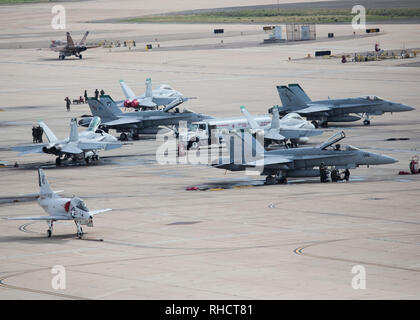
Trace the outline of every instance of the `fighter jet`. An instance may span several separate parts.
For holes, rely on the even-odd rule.
[[[291,113],[279,120],[279,115],[278,108],[274,107],[272,110],[272,119],[270,127],[260,127],[244,106],[239,107],[247,120],[251,129],[255,131],[258,130],[263,130],[264,134],[264,146],[266,147],[272,143],[284,143],[286,144],[289,139],[291,141],[291,145],[296,146],[299,144],[303,144],[308,142],[308,137],[313,136],[320,135],[324,132],[320,130],[314,130],[314,125],[300,117],[299,114]]]
[[[229,153],[229,159],[219,158],[217,163],[211,164],[216,168],[234,171],[242,171],[248,169],[260,170],[260,174],[266,176],[266,184],[287,183],[287,177],[312,177],[321,176],[321,182],[325,182],[329,166],[331,169],[329,171],[333,182],[339,181],[343,172],[347,181],[350,177],[350,173],[349,169],[355,168],[361,165],[371,165],[390,164],[398,161],[391,157],[360,150],[357,148],[349,145],[341,147],[338,142],[346,137],[343,131],[334,135],[318,146],[312,147],[294,148],[266,151],[255,137],[246,131],[241,131],[241,133],[233,132],[233,135],[223,137],[227,142]],[[240,139],[240,143],[235,143],[235,137]],[[345,168],[345,172],[338,171]]]
[[[95,117],[90,120],[89,126],[87,130],[79,134],[77,130],[77,119],[75,118],[71,119],[70,126],[70,134],[68,138],[61,140],[58,139],[46,124],[42,121],[38,121],[39,125],[43,128],[49,142],[49,143],[14,146],[13,145],[12,150],[20,152],[21,155],[36,153],[42,153],[53,154],[57,156],[56,161],[56,165],[59,166],[63,160],[71,159],[75,162],[84,159],[87,164],[93,161],[99,160],[99,156],[96,151],[100,149],[109,150],[122,147],[115,137],[104,132],[98,128],[101,122],[100,117]]]
[[[43,208],[48,215],[44,216],[14,217],[7,217],[1,219],[12,220],[41,220],[46,221],[48,225],[47,236],[51,238],[53,229],[53,222],[63,220],[73,221],[76,225],[78,238],[82,238],[83,234],[82,224],[93,228],[93,217],[94,215],[112,210],[110,208],[91,211],[88,209],[83,200],[77,197],[67,198],[60,197],[57,193],[52,190],[42,169],[39,167],[38,172],[40,191],[37,196],[39,205]]]
[[[404,104],[388,101],[375,96],[370,96],[341,99],[332,99],[316,101],[312,101],[300,86],[299,84],[290,84],[287,86],[277,86],[278,91],[283,107],[278,110],[283,114],[291,112],[295,112],[305,117],[313,122],[315,126],[327,127],[329,122],[348,122],[357,121],[363,118],[363,125],[369,125],[371,120],[371,116],[381,115],[387,112],[402,112],[414,110],[416,109]]]
[[[101,125],[105,130],[114,129],[118,132],[121,132],[120,139],[122,141],[129,139],[127,133],[130,133],[135,140],[139,139],[139,134],[146,133],[155,133],[159,130],[158,126],[172,126],[176,128],[179,126],[179,121],[186,121],[187,123],[196,122],[206,119],[212,119],[213,117],[203,114],[195,113],[186,109],[181,112],[176,107],[183,102],[182,98],[177,99],[161,110],[153,110],[137,112],[122,112],[110,96],[104,95],[97,98],[88,98],[87,101],[93,116],[98,116],[103,120]],[[90,120],[90,118],[84,118],[79,121],[80,125],[85,126]],[[175,112],[171,110],[175,108]]]
[[[86,45],[85,42],[89,32],[87,31],[83,37],[79,44],[75,44],[69,32],[66,33],[67,37],[67,43],[59,40],[53,40],[50,46],[51,51],[59,52],[59,59],[64,60],[66,56],[71,56],[73,55],[82,60],[82,56],[81,52],[85,51],[88,49],[98,47],[97,45]]]
[[[136,96],[134,92],[130,88],[123,80],[120,80],[120,85],[125,96],[126,100],[116,102],[119,107],[122,107],[145,110],[152,110],[157,108],[157,106],[166,106],[176,100],[180,98],[184,102],[188,100],[188,98],[184,98],[182,94],[166,84],[163,84],[159,87],[153,90],[152,89],[152,85],[151,78],[146,78],[146,93],[140,96]]]

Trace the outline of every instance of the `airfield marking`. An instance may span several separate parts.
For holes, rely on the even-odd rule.
[[[303,251],[310,247],[342,241],[353,240],[357,238],[352,239],[350,238],[348,239],[339,239],[323,241],[318,242],[306,245],[306,246],[299,247],[293,250],[294,253],[303,256],[307,256],[315,258],[334,261],[347,262],[354,264],[370,265],[372,266],[392,269],[408,271],[415,272],[420,272],[420,269],[415,269],[390,265],[376,263],[363,261],[353,260],[349,259],[341,258],[330,257],[307,253]],[[359,238],[362,239],[370,239],[368,238]]]
[[[49,295],[65,298],[75,300],[90,300],[90,299],[61,293],[49,291],[34,289],[22,287],[11,285],[4,283],[4,280],[13,277],[21,275],[38,271],[47,270],[51,269],[49,267],[47,268],[42,268],[23,272],[9,275],[10,276],[1,277],[0,280],[0,287],[21,291],[44,294]]]

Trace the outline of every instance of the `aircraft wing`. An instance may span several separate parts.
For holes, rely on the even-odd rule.
[[[284,157],[278,156],[264,156],[266,157],[244,164],[247,166],[265,166],[277,164],[285,164],[290,163],[294,160],[292,160]]]
[[[79,154],[83,152],[79,147],[73,144],[66,144],[62,146],[61,151],[65,153],[75,154]]]
[[[307,137],[319,135],[323,134],[323,130],[307,129],[280,129],[279,133],[285,137],[287,139],[294,139],[303,137]]]
[[[271,130],[264,134],[264,138],[274,140],[280,141],[288,139],[286,137],[278,133],[278,131],[276,132]]]
[[[79,148],[83,150],[93,150],[102,149],[109,150],[119,148],[123,145],[121,143],[103,142],[79,142],[78,145]]]
[[[114,126],[130,124],[137,124],[143,121],[136,118],[133,118],[125,117],[119,119],[106,122],[103,122],[102,125],[107,126]]]
[[[45,221],[52,220],[73,220],[71,216],[30,216],[28,217],[3,217],[0,219],[11,220],[41,220]]]
[[[113,210],[110,208],[106,208],[108,209],[102,209],[90,211],[89,214],[93,216],[97,214],[107,212]]]
[[[139,106],[146,107],[155,107],[158,105],[151,100],[153,99],[147,98],[143,98],[145,99],[140,99],[139,102]]]
[[[321,112],[327,112],[332,110],[331,107],[324,105],[315,105],[307,104],[310,106],[304,109],[296,110],[297,113],[302,114],[307,114]]]
[[[48,144],[30,144],[32,145],[27,145],[13,146],[10,148],[14,151],[16,151],[20,152],[19,155],[22,155],[34,153],[43,153],[42,148]]]

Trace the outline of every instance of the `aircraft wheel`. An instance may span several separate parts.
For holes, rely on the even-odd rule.
[[[56,159],[56,166],[60,166],[61,164],[61,159],[62,158],[58,157]]]
[[[314,121],[311,122],[314,126],[316,128],[320,127],[319,126],[318,122],[314,120]]]
[[[85,160],[86,164],[89,164],[91,160],[89,157],[86,157]]]
[[[51,230],[47,230],[47,236],[49,239],[52,235],[52,231]]]
[[[121,133],[120,136],[119,140],[122,141],[127,141],[128,139],[128,137],[126,133]]]
[[[283,177],[279,177],[277,180],[277,183],[280,184],[287,184],[287,178],[282,176]]]
[[[364,120],[363,123],[365,126],[370,125],[370,121],[368,120]]]
[[[338,170],[332,170],[331,173],[331,181],[333,182],[337,182],[339,179],[339,174]]]
[[[80,59],[82,59],[82,55],[80,53],[79,58]]]
[[[273,176],[269,175],[271,176],[267,176],[266,179],[265,184],[268,185],[272,185],[277,184],[277,179]]]

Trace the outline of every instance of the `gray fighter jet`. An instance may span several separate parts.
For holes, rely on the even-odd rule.
[[[85,42],[89,32],[87,31],[83,37],[79,44],[75,44],[69,32],[66,32],[67,41],[65,42],[58,40],[53,40],[50,46],[50,50],[57,52],[59,52],[59,59],[64,60],[66,56],[71,56],[73,55],[82,60],[82,56],[81,52],[88,50],[87,49],[99,47],[98,45],[87,45]]]
[[[102,120],[101,127],[106,130],[110,129],[114,129],[118,132],[122,132],[119,139],[123,141],[128,139],[127,133],[130,133],[134,139],[138,139],[140,134],[155,133],[159,130],[158,126],[178,127],[180,121],[185,121],[188,123],[201,121],[205,119],[213,119],[213,117],[203,114],[195,113],[186,109],[181,112],[176,107],[184,101],[181,97],[171,103],[161,110],[156,110],[132,112],[122,112],[110,96],[104,95],[97,99],[88,97],[87,101],[93,116],[99,116]],[[90,122],[90,118],[86,117],[79,121],[79,125],[86,126]]]
[[[230,171],[259,170],[261,175],[267,176],[266,180],[266,184],[287,183],[287,177],[312,177],[321,176],[321,182],[326,182],[328,179],[327,174],[330,175],[332,181],[335,182],[341,179],[349,179],[350,174],[349,169],[355,168],[361,165],[371,165],[390,164],[398,161],[391,157],[360,150],[357,148],[349,145],[342,147],[338,142],[346,137],[344,132],[340,132],[331,137],[323,143],[315,147],[295,148],[269,151],[265,151],[261,143],[254,136],[247,132],[240,131],[224,137],[229,151],[229,159],[218,158],[218,163],[211,164],[216,168],[230,170]],[[344,169],[344,172],[340,172],[339,169]]]
[[[363,118],[363,125],[370,125],[371,116],[381,115],[387,112],[402,112],[414,110],[416,109],[404,104],[388,101],[375,96],[370,96],[341,99],[330,99],[326,100],[312,101],[300,86],[299,84],[290,84],[287,86],[277,86],[278,91],[283,107],[279,108],[280,114],[286,114],[290,112],[295,112],[305,117],[309,120],[313,120],[313,124],[317,126],[327,127],[329,122],[348,122],[357,121]]]

